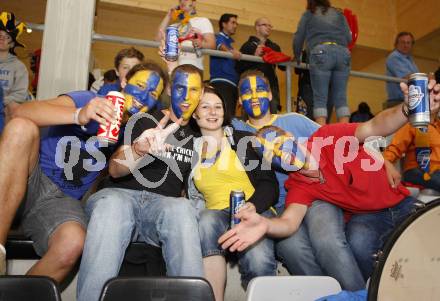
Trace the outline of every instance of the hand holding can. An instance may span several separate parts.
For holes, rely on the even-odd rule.
[[[178,59],[179,53],[179,35],[177,26],[171,25],[166,28],[166,30],[165,37],[166,35],[165,44],[165,59],[168,61],[175,61]]]
[[[243,191],[241,190],[232,190],[230,194],[230,228],[232,228],[236,225],[240,223],[240,219],[236,218],[235,215],[239,211],[241,207],[245,205],[245,195]]]
[[[98,140],[106,142],[110,144],[114,144],[118,141],[119,137],[120,128],[124,111],[124,107],[125,99],[122,93],[116,91],[112,91],[107,94],[106,98],[111,101],[115,108],[116,112],[116,120],[113,122],[108,122],[104,125],[100,124],[97,134]]]
[[[423,73],[415,73],[410,75],[408,82],[408,99],[409,121],[413,127],[427,127],[430,122],[430,95],[428,87],[428,78],[427,74]]]

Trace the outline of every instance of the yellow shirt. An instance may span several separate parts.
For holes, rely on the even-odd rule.
[[[203,195],[206,201],[206,209],[212,209],[221,210],[229,207],[229,198],[231,190],[235,190],[239,189],[244,191],[245,199],[248,200],[253,194],[255,190],[246,173],[234,150],[231,149],[229,143],[225,143],[225,146],[214,164],[202,164],[200,159],[194,171],[194,182],[196,187]]]

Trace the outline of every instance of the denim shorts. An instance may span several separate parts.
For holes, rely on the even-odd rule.
[[[30,237],[34,242],[34,249],[39,256],[43,256],[47,252],[49,239],[53,232],[63,223],[73,221],[78,223],[86,229],[87,223],[86,216],[81,205],[80,201],[73,198],[67,195],[43,173],[39,165],[37,165],[32,172],[28,180],[26,195],[22,204],[24,211],[21,217],[21,226],[26,236]]]
[[[230,221],[230,212],[229,207],[225,209],[221,210],[206,209],[201,212],[199,222],[199,231],[201,243],[202,251],[202,256],[205,257],[216,255],[224,255],[228,252],[224,251],[221,246],[218,242],[219,237],[225,233],[229,229]],[[260,214],[266,217],[273,217],[274,213],[270,210],[268,210]]]

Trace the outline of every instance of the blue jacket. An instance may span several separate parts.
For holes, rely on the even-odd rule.
[[[304,41],[306,42],[308,50],[310,50],[317,45],[326,42],[333,42],[341,46],[347,47],[352,39],[351,32],[345,17],[340,11],[334,8],[330,7],[324,15],[319,6],[314,13],[308,10],[303,14],[298,25],[294,38],[293,43],[294,54],[296,58],[300,58],[301,52],[303,48]]]

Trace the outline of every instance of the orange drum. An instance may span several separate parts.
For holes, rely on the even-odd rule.
[[[427,204],[406,219],[392,234],[384,246],[383,251],[378,253],[378,261],[370,281],[368,297],[368,301],[440,301],[440,198]]]

